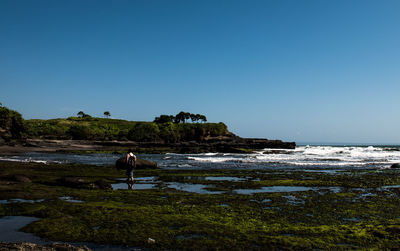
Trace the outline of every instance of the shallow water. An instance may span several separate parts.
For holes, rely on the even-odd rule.
[[[116,183],[112,185],[113,190],[137,190],[152,189],[156,188],[157,184],[143,183],[135,183],[131,186],[127,183]]]
[[[205,180],[210,181],[230,181],[234,182],[247,181],[247,178],[234,177],[222,176],[212,176],[208,177],[205,177]]]
[[[22,216],[6,216],[1,218],[0,219],[0,242],[8,242],[12,243],[21,242],[29,242],[41,245],[46,245],[50,244],[54,242],[46,239],[41,238],[30,233],[20,232],[19,230],[25,226],[35,221],[41,220],[39,218]],[[93,250],[100,251],[116,251],[139,250],[143,250],[138,248],[98,244],[81,242],[83,243],[77,243],[65,242],[74,246],[80,246],[84,245]]]
[[[237,189],[233,191],[239,194],[244,194],[248,195],[256,193],[283,193],[294,192],[311,191],[309,190],[318,191],[324,191],[328,190],[332,192],[336,193],[340,191],[340,187],[314,187],[294,186],[266,186],[268,187],[264,187],[257,189]]]
[[[393,189],[400,188],[400,185],[389,185],[387,186],[383,186],[379,189],[384,190]]]
[[[22,216],[6,216],[0,219],[0,242],[20,242],[24,241],[39,244],[49,244],[50,242],[34,235],[30,233],[19,232],[19,228],[20,229],[32,222],[40,220],[39,218]]]
[[[224,192],[218,191],[212,191],[206,190],[207,187],[211,187],[206,185],[200,184],[192,184],[186,183],[172,182],[168,182],[170,183],[166,183],[166,185],[168,188],[172,188],[178,190],[187,192],[203,194],[220,194]]]
[[[286,195],[288,196],[282,196],[287,199],[287,203],[293,205],[304,205],[305,203],[306,202],[302,199],[300,199],[295,196],[291,195]]]
[[[44,201],[44,199],[33,200],[29,200],[17,198],[13,198],[15,199],[1,200],[0,199],[0,204],[17,203],[39,203]]]
[[[81,200],[77,200],[69,196],[65,196],[58,198],[60,199],[67,202],[76,203],[83,203],[85,202]]]

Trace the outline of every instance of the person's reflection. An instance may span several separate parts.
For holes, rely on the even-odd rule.
[[[134,186],[134,184],[135,183],[131,182],[126,183],[128,184],[128,190],[133,190]]]

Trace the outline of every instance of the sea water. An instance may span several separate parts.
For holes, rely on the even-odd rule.
[[[400,146],[310,146],[299,146],[294,149],[263,149],[250,154],[216,153],[190,154],[138,154],[139,158],[151,160],[157,162],[159,167],[163,169],[228,169],[232,168],[255,169],[299,169],[303,171],[328,170],[338,170],[365,169],[372,168],[376,169],[383,168],[388,168],[394,163],[400,163]],[[78,154],[56,153],[42,153],[32,152],[20,155],[10,156],[0,156],[0,160],[24,162],[53,163],[74,163],[96,165],[114,165],[116,160],[122,156],[118,154]]]

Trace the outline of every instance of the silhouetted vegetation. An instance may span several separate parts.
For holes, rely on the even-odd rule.
[[[188,123],[186,122],[190,119],[193,122],[207,122],[206,116],[199,114],[194,114],[182,111],[181,112],[175,115],[176,116],[170,115],[160,115],[160,117],[156,117],[154,121],[154,122],[159,124],[162,123],[174,122],[175,123]]]
[[[2,138],[7,141],[11,139],[17,139],[21,138],[25,130],[24,123],[21,114],[13,110],[8,109],[7,107],[3,107],[1,103],[0,104],[0,138]]]
[[[175,117],[171,115],[160,115],[160,117],[156,117],[154,120],[154,122],[160,124],[160,123],[164,123],[173,122],[175,119]]]
[[[91,117],[90,115],[85,113],[82,111],[81,111],[77,113],[78,117],[82,118],[86,118]]]
[[[105,117],[109,118],[111,115],[112,114],[108,111],[105,111],[104,114]]]

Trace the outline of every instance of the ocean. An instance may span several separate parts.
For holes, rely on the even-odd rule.
[[[305,145],[296,147],[296,149],[265,149],[249,154],[212,153],[194,154],[177,154],[173,153],[161,154],[138,154],[137,156],[140,158],[156,161],[161,169],[275,169],[297,169],[305,171],[324,170],[328,172],[345,170],[364,169],[382,169],[389,168],[394,163],[400,163],[400,146],[354,146]],[[0,160],[24,162],[53,163],[74,163],[96,165],[114,165],[116,160],[122,155],[116,154],[77,154],[55,153],[45,153],[31,152],[20,155],[10,156],[1,156]]]

